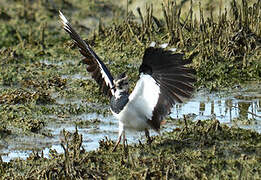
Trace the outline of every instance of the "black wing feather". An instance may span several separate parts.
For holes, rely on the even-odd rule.
[[[100,59],[93,50],[92,50],[87,42],[81,39],[81,38],[78,34],[72,27],[68,21],[60,11],[60,17],[63,24],[63,26],[64,30],[68,33],[74,41],[75,43],[78,47],[81,54],[85,57],[82,61],[83,63],[87,65],[87,71],[91,73],[92,77],[98,84],[99,85],[102,92],[110,97],[115,93],[113,88],[112,90],[113,85],[113,78],[110,72],[103,62]]]
[[[142,64],[139,70],[140,73],[148,74],[152,76],[160,87],[160,92],[158,101],[152,113],[152,118],[148,122],[154,130],[159,130],[161,122],[166,115],[170,113],[170,110],[176,102],[183,103],[185,98],[190,98],[194,90],[193,83],[196,81],[195,76],[195,71],[192,69],[184,66],[191,63],[191,60],[183,60],[183,54],[175,53],[175,54],[171,51],[164,50],[163,48],[159,48],[149,47],[145,51]]]

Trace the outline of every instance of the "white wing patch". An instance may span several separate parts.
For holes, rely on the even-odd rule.
[[[110,87],[111,88],[111,92],[113,96],[115,94],[115,92],[112,88],[113,86],[110,80],[106,74],[105,74],[103,70],[102,71],[101,73],[103,78],[104,78],[106,85]],[[99,64],[100,69],[101,67],[100,62]]]
[[[64,25],[65,27],[66,25],[68,22],[68,21],[61,11],[59,11],[59,15]]]
[[[166,43],[159,45],[161,48],[165,49],[168,45],[168,43]]]
[[[152,41],[154,42],[151,42],[149,46],[151,47],[155,47],[156,43],[157,42]]]
[[[102,66],[99,61],[97,61],[99,65],[99,69],[100,67],[102,77],[105,81],[106,85],[110,87],[111,88],[111,92],[113,96],[115,94],[115,90],[112,89],[113,85],[107,74],[105,72],[103,68],[102,67]]]
[[[150,75],[141,73],[140,78],[137,83],[132,93],[130,94],[129,99],[129,103],[131,103],[138,109],[135,109],[139,112],[140,116],[144,116],[144,118],[151,120],[153,111],[158,101],[159,96],[160,92],[160,88],[158,84],[156,82]]]
[[[177,48],[170,48],[169,50],[173,52],[176,52],[177,50]]]

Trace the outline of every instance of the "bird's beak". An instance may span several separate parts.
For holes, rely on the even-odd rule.
[[[110,88],[113,90],[117,87],[114,85]]]

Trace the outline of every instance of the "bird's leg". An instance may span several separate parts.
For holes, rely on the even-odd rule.
[[[122,132],[119,136],[117,141],[112,151],[114,152],[117,148],[121,140],[122,134]]]
[[[152,143],[152,140],[149,134],[149,130],[147,129],[145,129],[145,135],[147,139],[147,143],[150,144]]]
[[[123,124],[120,122],[119,123],[119,136],[117,141],[113,149],[114,152],[116,150],[118,146],[121,141],[121,137],[123,136],[123,143],[125,143],[125,132]]]
[[[127,144],[126,136],[125,135],[125,131],[123,131],[122,135],[123,133],[123,142],[124,150],[126,148]]]

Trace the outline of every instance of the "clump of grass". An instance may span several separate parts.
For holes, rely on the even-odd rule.
[[[22,104],[32,102],[38,104],[49,104],[54,102],[54,101],[47,92],[42,91],[32,92],[24,90],[21,90],[17,89],[19,90],[14,90],[10,92],[5,92],[1,93],[0,102],[0,104]]]

